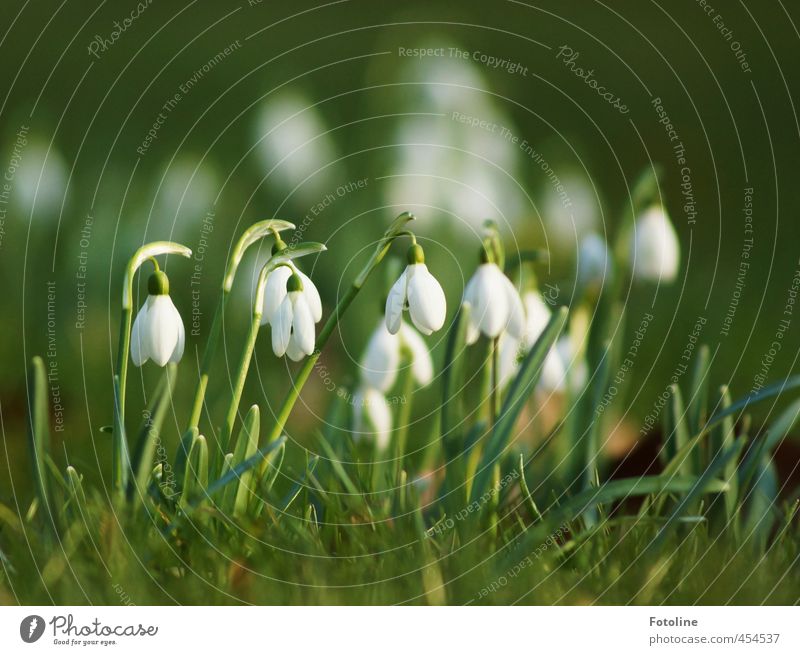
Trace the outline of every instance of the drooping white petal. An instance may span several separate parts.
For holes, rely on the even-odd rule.
[[[564,391],[566,384],[566,372],[562,361],[557,349],[554,345],[545,360],[543,369],[538,386],[547,391]]]
[[[523,339],[528,348],[532,347],[544,330],[550,320],[552,313],[550,309],[539,292],[534,291],[527,291],[522,298],[525,311],[525,327]]]
[[[305,355],[311,355],[314,350],[315,340],[314,321],[311,310],[308,305],[306,298],[303,292],[291,292],[289,295],[291,298],[293,306],[292,327],[292,334],[290,339],[297,347],[299,351]],[[296,361],[300,360],[292,357]]]
[[[659,206],[654,206],[647,210],[637,221],[635,225],[635,233],[632,242],[631,259],[633,263],[633,274],[638,279],[668,283],[672,282],[677,276],[680,263],[680,245],[674,228],[664,208]]]
[[[479,266],[468,286],[469,296],[465,295],[465,300],[469,301],[472,307],[471,317],[481,332],[490,339],[496,337],[507,327],[509,316],[509,303],[510,295],[505,286],[505,277],[498,267],[492,263],[486,263]]]
[[[427,335],[440,329],[444,324],[446,313],[446,302],[444,293],[441,286],[434,276],[429,272],[425,264],[415,264],[407,267],[408,282],[407,291],[409,311],[413,323],[422,333]]]
[[[412,360],[411,364],[413,379],[421,386],[427,386],[433,379],[434,372],[432,359],[428,347],[420,335],[410,326],[403,322],[400,329],[399,335],[402,342],[410,351]]]
[[[392,334],[396,334],[400,327],[402,317],[402,313],[406,302],[407,286],[407,268],[394,284],[388,293],[385,309],[386,324],[388,331]]]
[[[151,296],[152,300],[149,303],[145,335],[144,335],[147,351],[150,357],[158,366],[165,366],[169,361],[178,344],[180,317],[168,295]]]
[[[172,363],[178,363],[181,359],[183,355],[185,346],[185,327],[178,311],[173,304],[174,313],[178,328],[178,340],[169,361]]]
[[[507,299],[509,312],[507,325],[505,327],[512,336],[518,339],[524,338],[525,332],[525,313],[523,305],[517,289],[509,279],[501,273],[502,277],[502,282]]]
[[[306,357],[306,355],[300,347],[296,339],[292,336],[289,341],[288,345],[286,349],[286,356],[290,358],[291,360],[296,362],[300,361]]]
[[[147,329],[147,319],[148,309],[150,302],[150,296],[144,304],[143,304],[136,317],[132,328],[130,348],[131,358],[135,366],[142,366],[149,358],[145,336]]]
[[[274,316],[281,304],[287,293],[286,288],[286,284],[289,278],[293,274],[291,268],[287,266],[280,266],[268,274],[265,285],[261,326],[271,322]]]
[[[386,321],[382,319],[370,338],[360,363],[360,372],[362,380],[369,386],[376,388],[385,393],[391,388],[396,380],[400,356],[400,335],[390,333],[386,326]],[[400,328],[404,333],[405,324]]]
[[[273,315],[271,323],[272,339],[272,345],[273,351],[276,356],[281,357],[285,354],[290,341],[293,315],[293,309],[291,300],[288,294],[283,299],[277,310]]]
[[[322,315],[322,305],[320,296],[318,291],[312,280],[302,272],[298,270],[297,272],[303,283],[303,292],[309,307],[314,323],[318,323],[321,319]]]
[[[383,451],[389,446],[392,422],[391,410],[383,394],[376,389],[368,387],[362,387],[353,395],[354,415],[354,435],[355,439],[370,438],[375,441],[377,451]]]

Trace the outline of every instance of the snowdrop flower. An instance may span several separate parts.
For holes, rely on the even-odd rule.
[[[585,357],[578,355],[572,340],[569,335],[564,335],[556,342],[555,349],[561,362],[565,374],[559,387],[552,389],[562,391],[565,387],[565,382],[568,382],[573,392],[579,392],[585,385],[589,376],[589,370]]]
[[[396,381],[403,349],[409,353],[411,360],[411,374],[418,385],[422,387],[427,386],[433,380],[433,365],[430,353],[424,341],[416,330],[402,320],[397,334],[391,334],[386,327],[386,321],[382,319],[371,336],[360,363],[361,377],[365,385],[385,393],[389,391]]]
[[[295,361],[300,361],[303,357],[313,354],[315,343],[315,314],[304,288],[303,278],[296,272],[290,271],[288,278],[285,282],[284,287],[285,291],[279,305],[271,311],[272,347],[276,356],[281,357],[285,354]]]
[[[521,339],[515,338],[508,333],[504,333],[499,339],[498,370],[499,382],[501,386],[509,382],[516,373],[519,367],[519,361],[533,346],[539,338],[550,320],[552,313],[539,292],[534,291],[528,291],[523,296],[525,315],[524,333]],[[544,389],[548,391],[557,391],[563,388],[565,373],[564,365],[554,345],[546,357],[539,384]]]
[[[264,288],[263,307],[261,326],[271,323],[287,294],[287,284],[293,273],[300,277],[302,284],[302,293],[310,309],[314,323],[318,323],[322,316],[322,306],[319,292],[311,279],[295,267],[285,266],[280,266],[268,274]]]
[[[680,247],[677,235],[665,209],[659,205],[655,205],[650,208],[637,220],[631,250],[631,260],[633,264],[633,273],[634,277],[641,280],[671,282],[677,277],[680,260]]]
[[[599,234],[591,233],[582,239],[579,249],[577,266],[579,282],[584,285],[600,285],[609,273],[609,260],[608,249],[605,241]]]
[[[369,437],[373,437],[378,451],[385,451],[390,441],[392,422],[391,410],[387,401],[382,392],[372,387],[362,386],[353,394],[354,418],[353,428],[354,436],[357,440]]]
[[[485,261],[478,268],[466,286],[464,294],[464,302],[469,304],[471,308],[466,338],[467,345],[475,343],[481,333],[492,340],[507,330],[512,337],[519,340],[524,336],[525,316],[522,302],[516,288],[495,263]],[[484,251],[481,258],[487,259]]]
[[[169,362],[178,363],[182,356],[185,342],[185,329],[179,313],[169,295],[169,282],[166,274],[157,269],[148,280],[148,298],[137,315],[132,328],[130,350],[132,361],[137,366],[141,366],[150,359],[159,366],[164,366]]]
[[[408,265],[389,292],[385,307],[386,325],[390,334],[396,334],[400,329],[403,311],[408,310],[413,324],[422,334],[429,335],[443,326],[446,314],[446,301],[441,285],[428,270],[424,262],[424,251],[419,245],[413,244],[408,252]]]

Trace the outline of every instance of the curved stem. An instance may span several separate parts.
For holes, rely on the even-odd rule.
[[[394,220],[379,242],[373,254],[354,281],[341,298],[321,330],[317,338],[314,353],[306,359],[302,367],[293,381],[292,386],[276,416],[276,421],[268,437],[267,444],[279,438],[283,431],[290,414],[301,392],[320,356],[322,349],[334,330],[340,319],[362,287],[366,280],[372,272],[383,259],[392,243],[400,234],[404,225],[410,221],[414,220],[414,215],[407,213],[403,213]],[[262,474],[264,469],[266,464],[262,464]]]

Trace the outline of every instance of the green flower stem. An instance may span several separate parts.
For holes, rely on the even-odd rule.
[[[280,266],[293,266],[292,260],[305,255],[323,252],[326,248],[322,243],[302,243],[297,246],[283,249],[272,256],[262,268],[260,272],[256,289],[251,322],[235,381],[231,399],[219,442],[222,456],[226,454],[239,406],[260,326],[263,313],[263,304],[265,288],[269,274]],[[202,395],[198,402],[196,394],[196,400],[202,407]]]
[[[119,492],[124,492],[128,467],[127,446],[124,427],[126,386],[131,336],[133,308],[133,283],[136,272],[143,263],[160,255],[175,254],[189,258],[192,253],[191,249],[178,243],[161,241],[147,244],[138,249],[127,265],[123,282],[122,299],[122,313],[117,357],[116,376],[118,382],[115,386],[115,414],[113,442],[114,446],[114,462],[112,468],[112,486]]]
[[[371,273],[383,259],[392,243],[400,234],[404,225],[408,222],[414,220],[414,215],[404,212],[392,224],[379,242],[372,256],[352,284],[340,299],[336,307],[320,331],[316,343],[314,353],[306,359],[302,367],[295,378],[288,394],[276,415],[276,421],[268,437],[267,444],[279,438],[283,431],[293,408],[301,392],[320,356],[322,349],[333,332],[342,316],[354,299]]]
[[[273,236],[278,240],[280,231],[288,229],[294,229],[295,225],[287,221],[270,219],[258,222],[249,227],[241,236],[233,249],[229,258],[221,289],[220,301],[217,306],[201,364],[200,376],[196,385],[188,429],[198,428],[208,384],[211,366],[217,347],[224,318],[224,314],[238,267],[247,249],[252,245],[267,236]]]

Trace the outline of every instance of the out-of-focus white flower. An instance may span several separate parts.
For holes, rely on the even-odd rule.
[[[168,362],[178,363],[183,355],[185,340],[185,329],[179,313],[169,295],[169,283],[166,274],[157,270],[148,281],[148,298],[136,316],[131,333],[130,353],[133,363],[137,366],[141,366],[149,359],[163,368]]]
[[[427,58],[423,60],[410,58],[394,69],[398,79],[414,79],[423,81],[415,94],[402,93],[393,103],[393,111],[407,112],[398,122],[394,142],[398,148],[390,173],[384,181],[388,204],[428,212],[434,207],[437,218],[478,229],[487,215],[498,215],[502,212],[510,223],[523,217],[529,201],[522,186],[524,153],[511,139],[473,123],[471,116],[480,117],[482,126],[504,126],[516,135],[513,121],[494,97],[483,90],[488,87],[482,66],[463,58]],[[420,116],[417,111],[422,104],[433,114]],[[419,229],[436,228],[435,220],[430,220]],[[419,47],[430,47],[435,43],[422,41]],[[445,115],[453,119],[443,121],[435,114]],[[443,47],[438,36],[434,47]],[[464,107],[470,108],[467,116]]]
[[[368,439],[374,441],[376,448],[379,452],[385,451],[389,444],[391,435],[392,423],[391,409],[383,393],[374,387],[362,386],[353,394],[353,432],[355,440]]]
[[[591,233],[582,239],[579,250],[577,265],[579,282],[584,285],[600,285],[608,274],[609,254],[605,240],[599,235],[595,233]]]
[[[564,335],[557,342],[555,348],[561,361],[562,366],[565,372],[565,377],[561,380],[565,380],[573,391],[580,391],[585,385],[588,379],[589,372],[588,365],[584,357],[577,354],[572,340],[569,335]],[[563,382],[556,390],[563,390],[565,386]]]
[[[268,100],[259,116],[256,129],[262,163],[270,174],[267,181],[285,191],[300,186],[300,193],[317,194],[327,187],[335,167],[326,165],[336,161],[336,150],[321,116],[311,100],[294,92],[287,92]]]
[[[444,293],[440,284],[428,270],[424,262],[424,254],[422,248],[415,244],[409,250],[407,267],[392,287],[387,298],[385,312],[387,330],[392,334],[396,334],[400,328],[403,311],[408,310],[413,324],[422,334],[429,335],[443,326],[446,314],[446,302]]]
[[[35,210],[37,216],[42,215],[56,216],[60,210],[67,190],[68,168],[67,164],[55,145],[46,143],[35,137],[28,143],[27,138],[18,139],[18,145],[7,173],[11,175],[14,183],[16,199],[20,202],[25,212]]]
[[[371,336],[360,363],[361,378],[365,385],[375,388],[386,394],[395,383],[401,362],[403,348],[410,354],[411,373],[417,384],[423,387],[429,385],[433,378],[433,364],[429,350],[423,339],[415,329],[402,320],[399,330],[396,334],[391,334],[386,327],[386,322],[382,319]]]
[[[464,292],[464,302],[470,305],[469,319],[466,338],[467,345],[476,342],[481,333],[490,338],[496,338],[506,330],[513,337],[519,340],[524,336],[525,320],[524,308],[517,289],[495,263],[487,262],[480,265],[469,281]]]
[[[546,175],[542,188],[543,198],[542,204],[543,210],[542,214],[546,227],[547,245],[555,252],[575,252],[578,238],[582,235],[597,229],[600,215],[600,206],[596,192],[589,179],[582,172],[568,170],[559,175],[560,184],[554,187],[551,179]]]
[[[499,385],[503,386],[515,375],[519,367],[519,361],[533,346],[539,338],[550,320],[552,312],[538,292],[534,291],[527,291],[522,298],[525,309],[525,317],[524,334],[520,340],[505,332],[499,339],[498,370]],[[557,391],[563,388],[565,377],[565,370],[561,359],[554,345],[546,357],[539,383],[542,388],[548,391]]]
[[[279,357],[285,354],[295,361],[299,361],[314,352],[315,341],[315,322],[313,313],[304,290],[303,281],[297,273],[292,272],[285,283],[286,292],[277,309],[272,314],[272,318],[270,322],[272,333],[272,345],[274,354]]]
[[[645,211],[638,219],[635,225],[630,254],[632,263],[634,277],[641,280],[656,281],[667,283],[674,281],[677,276],[680,263],[680,245],[674,228],[665,209],[659,205],[654,205]]]
[[[219,180],[213,167],[208,160],[196,160],[188,156],[182,156],[171,163],[159,182],[158,201],[155,214],[166,230],[165,235],[185,234],[191,230],[195,236],[198,221],[205,216],[200,229],[201,235],[207,240],[214,227],[212,208],[218,191]]]
[[[319,292],[311,279],[296,267],[280,266],[268,274],[264,288],[263,306],[261,326],[271,322],[287,294],[287,284],[293,272],[298,275],[302,283],[302,293],[309,307],[314,323],[318,323],[322,316],[322,306]]]

